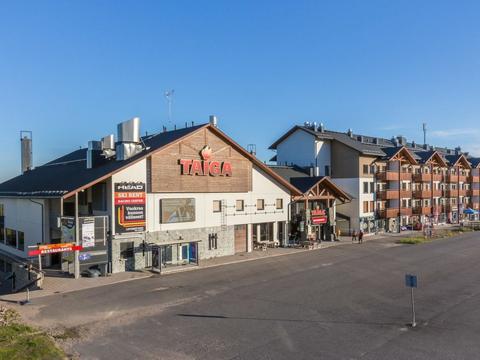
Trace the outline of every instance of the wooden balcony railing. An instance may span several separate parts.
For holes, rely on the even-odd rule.
[[[433,181],[443,181],[443,175],[441,174],[433,174]]]
[[[434,197],[441,197],[442,195],[442,190],[433,190],[432,195]]]
[[[431,207],[414,207],[413,210],[413,214],[418,215],[430,215],[431,213]]]
[[[418,182],[430,182],[432,177],[432,174],[421,173],[417,174],[419,173],[415,174],[413,174],[413,181]]]
[[[399,181],[399,172],[397,171],[385,171],[381,172],[377,172],[376,175],[376,179],[379,181]],[[411,180],[412,178],[412,174],[410,173],[400,172],[400,180]]]
[[[415,190],[417,191],[413,191],[413,198],[422,199],[430,198],[432,193],[431,194],[431,190]]]
[[[451,183],[457,183],[458,181],[458,175],[452,174],[447,174],[445,181]]]
[[[379,210],[378,209],[377,214],[379,218],[391,218],[398,217],[399,213],[399,208],[387,208],[385,209]],[[403,216],[411,216],[412,214],[412,208],[401,208],[400,210],[400,214]]]

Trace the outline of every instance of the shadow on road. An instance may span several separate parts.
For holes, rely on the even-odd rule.
[[[326,320],[295,319],[275,318],[269,318],[247,317],[241,317],[218,315],[192,314],[183,314],[181,313],[176,316],[198,318],[220,319],[243,320],[270,321],[291,322],[308,323],[331,324],[359,325],[387,326],[400,327],[405,325],[401,322],[396,323],[390,322],[379,322],[357,321]]]

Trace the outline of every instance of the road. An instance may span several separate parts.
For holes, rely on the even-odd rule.
[[[479,359],[480,350],[480,233],[473,233],[420,245],[395,245],[392,240],[380,240],[249,262],[140,280],[35,300],[35,304],[23,307],[26,319],[42,326],[57,327],[61,326],[81,328],[82,337],[72,344],[72,348],[83,359],[389,359]],[[406,272],[418,274],[419,286],[416,292],[417,328],[407,327],[411,319],[409,290],[403,285]]]

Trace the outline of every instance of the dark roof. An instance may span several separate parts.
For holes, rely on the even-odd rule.
[[[425,151],[415,152],[415,153],[419,159],[419,161],[423,164],[427,162],[433,155],[436,151],[430,150],[432,151]]]
[[[336,140],[345,145],[365,155],[376,156],[384,156],[385,154],[382,147],[378,146],[380,145],[369,144],[358,140],[357,136],[352,135],[352,137],[345,133],[335,132],[326,130],[326,133],[330,134],[334,140]]]
[[[295,125],[271,145],[270,145],[269,149],[271,150],[275,150],[278,144],[282,142],[297,130],[301,130],[306,132],[318,138],[329,139],[333,138],[328,134],[324,132],[318,132],[304,126]]]
[[[290,183],[290,179],[295,177],[299,177],[308,176],[309,174],[309,170],[310,169],[301,167],[294,165],[290,166],[286,165],[285,166],[281,165],[268,165],[270,169]]]
[[[295,186],[298,189],[304,194],[321,180],[325,177],[321,176],[315,176],[311,177],[307,176],[302,176],[304,177],[294,177],[290,178],[290,180],[291,184]]]
[[[475,168],[479,166],[480,162],[480,158],[476,158],[473,157],[469,158],[468,159],[472,165],[473,168]]]
[[[101,165],[88,169],[86,167],[86,155],[87,149],[80,149],[72,152],[31,170],[0,184],[0,196],[54,197],[60,197],[68,193],[119,170],[129,164],[134,162],[148,154],[180,138],[193,132],[206,125],[204,124],[191,127],[160,133],[155,135],[147,136],[142,139],[148,149],[145,150],[131,158],[123,161],[111,160],[107,160]]]

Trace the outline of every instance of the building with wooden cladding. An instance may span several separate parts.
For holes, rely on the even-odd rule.
[[[288,245],[290,232],[291,204],[306,193],[292,182],[278,174],[239,145],[216,126],[216,121],[140,137],[140,119],[134,119],[118,124],[118,133],[116,141],[113,134],[90,142],[88,148],[79,149],[0,184],[0,253],[12,259],[37,261],[36,257],[28,257],[32,247],[38,252],[41,247],[49,254],[41,255],[41,265],[58,269],[76,276],[93,267],[99,268],[103,273],[151,268],[160,271],[177,266],[194,266],[204,259],[251,251],[258,243],[273,246]],[[309,191],[318,191],[318,200],[326,199],[331,208],[335,200],[335,194],[345,195],[337,186],[324,180],[320,183],[329,191],[321,193],[316,180]],[[81,248],[71,252],[53,253],[54,244],[70,243]],[[10,269],[3,263],[0,273]]]
[[[271,145],[270,149],[275,150],[277,154],[271,159],[279,165],[295,165],[306,168],[318,175],[329,175],[334,182],[353,196],[353,200],[338,207],[337,212],[338,225],[343,231],[362,230],[369,234],[379,231],[398,231],[401,226],[419,227],[425,224],[456,223],[467,217],[477,217],[480,206],[480,159],[471,156],[459,148],[451,149],[409,142],[401,135],[390,139],[354,134],[352,130],[341,132],[326,130],[322,124],[306,123],[302,126],[294,126]]]

